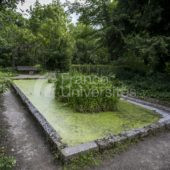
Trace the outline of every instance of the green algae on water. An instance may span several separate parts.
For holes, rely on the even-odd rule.
[[[54,83],[48,83],[48,80],[16,80],[15,83],[23,92],[30,100],[46,119],[60,135],[62,137],[62,141],[70,146],[72,146],[102,138],[111,134],[117,134],[123,131],[132,129],[136,128],[140,128],[158,121],[160,117],[149,110],[143,108],[124,101],[120,101],[118,105],[118,110],[114,112],[108,112],[92,113],[86,114],[75,112],[65,104],[59,102],[55,99],[54,88]]]

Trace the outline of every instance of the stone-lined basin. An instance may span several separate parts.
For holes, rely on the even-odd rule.
[[[53,84],[48,84],[46,80],[17,80],[13,86],[14,88],[28,108],[33,115],[38,120],[45,130],[48,135],[58,147],[62,156],[66,159],[78,154],[84,152],[91,150],[95,150],[102,149],[127,138],[132,138],[140,134],[147,134],[151,129],[155,129],[168,124],[169,122],[169,118],[166,113],[160,112],[162,120],[158,114],[150,110],[154,109],[150,106],[147,110],[140,106],[146,106],[133,101],[133,104],[122,101],[123,105],[119,105],[124,109],[124,103],[129,110],[123,110],[116,114],[113,112],[109,112],[97,114],[84,114],[76,113],[66,106],[56,101],[54,95],[54,91]],[[71,119],[71,125],[69,121],[71,116],[75,119]],[[135,111],[139,114],[131,113]],[[102,117],[100,122],[98,117]],[[123,115],[123,111],[127,112]],[[118,127],[117,129],[112,127]],[[103,133],[97,133],[101,131]],[[138,104],[139,106],[133,105]],[[157,110],[158,112],[161,110]],[[152,124],[152,126],[148,125]]]
[[[111,134],[118,134],[125,130],[128,130],[136,128],[140,128],[146,126],[155,122],[159,120],[159,116],[147,110],[129,103],[120,100],[119,107],[119,111],[114,112],[92,113],[83,113],[85,114],[75,112],[64,104],[59,102],[55,99],[54,92],[53,84],[46,81],[48,80],[20,80],[14,82],[20,89],[28,98],[35,107],[40,111],[43,116],[49,123],[60,135],[63,143],[67,144],[69,146],[73,146],[87,142],[90,142],[102,138]]]

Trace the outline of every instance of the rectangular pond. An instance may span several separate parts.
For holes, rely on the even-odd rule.
[[[46,80],[15,80],[14,82],[20,89],[28,98],[32,103],[41,113],[44,117],[50,124],[58,133],[62,137],[62,142],[70,146],[74,146],[83,143],[93,141],[97,139],[100,139],[111,134],[115,135],[121,133],[122,131],[129,130],[146,126],[156,122],[160,119],[159,115],[152,113],[152,111],[143,108],[124,101],[120,101],[118,105],[118,110],[114,112],[89,113],[78,113],[73,110],[65,104],[59,102],[55,99],[54,88],[54,84],[50,83]]]

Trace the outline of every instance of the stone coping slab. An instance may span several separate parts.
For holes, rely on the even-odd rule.
[[[160,107],[156,107],[154,104],[140,100],[138,100],[124,96],[122,98],[123,100],[127,100],[127,101],[136,105],[138,105],[150,110],[154,110],[156,115],[157,114],[161,114],[161,118],[158,122],[145,127],[128,131],[122,132],[121,134],[117,135],[111,135],[104,138],[89,142],[78,145],[77,146],[69,147],[63,143],[62,144],[62,139],[58,133],[56,131],[48,122],[44,117],[29,100],[21,90],[13,83],[12,82],[12,87],[15,91],[18,96],[20,97],[22,101],[26,106],[32,115],[37,121],[38,123],[43,129],[45,133],[53,143],[56,147],[58,149],[60,158],[65,162],[79,156],[79,155],[84,154],[91,151],[101,151],[104,149],[114,148],[115,145],[125,142],[127,140],[129,140],[137,138],[142,138],[147,136],[151,133],[155,133],[155,132],[165,128],[170,129],[170,112],[167,110],[163,109]]]
[[[136,103],[149,106],[154,107],[156,108],[170,113],[170,108],[159,104],[155,103],[148,102],[140,99],[128,96],[122,95],[122,98],[128,101],[132,101]]]
[[[13,82],[12,87],[15,91],[16,93],[21,99],[24,104],[30,112],[32,115],[40,125],[43,129],[46,134],[57,147],[59,150],[59,148],[63,148],[63,144],[62,144],[60,135],[58,134],[48,122],[42,115],[29,100],[19,88],[18,88]]]
[[[46,79],[46,76],[42,75],[19,75],[15,77],[12,77],[13,80],[29,80],[42,79]]]
[[[97,144],[94,140],[93,142],[90,142],[86,143],[71,147],[68,147],[61,150],[63,151],[61,151],[64,157],[65,160],[65,158],[69,159],[73,158],[75,156],[79,153],[83,154],[84,153],[88,152],[92,150],[93,151],[98,151],[98,149],[99,149]]]

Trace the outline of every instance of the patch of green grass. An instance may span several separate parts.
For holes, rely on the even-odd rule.
[[[156,122],[159,120],[160,116],[155,114],[151,111],[145,109],[141,107],[128,103],[124,101],[120,101],[118,104],[118,110],[113,112],[104,112],[84,114],[76,112],[65,104],[59,102],[55,99],[54,88],[52,83],[49,84],[47,80],[18,80],[14,82],[17,84],[17,85],[25,94],[38,109],[47,120],[60,135],[62,137],[62,141],[70,146],[75,146],[75,145],[91,141],[102,138],[111,134],[117,135],[123,131],[132,129],[136,128],[140,128]]]
[[[96,166],[100,165],[102,156],[100,153],[96,152],[89,152],[83,155],[80,155],[76,158],[75,158],[67,163],[68,164],[65,164],[63,169],[66,170],[77,170],[86,168],[92,166]]]

